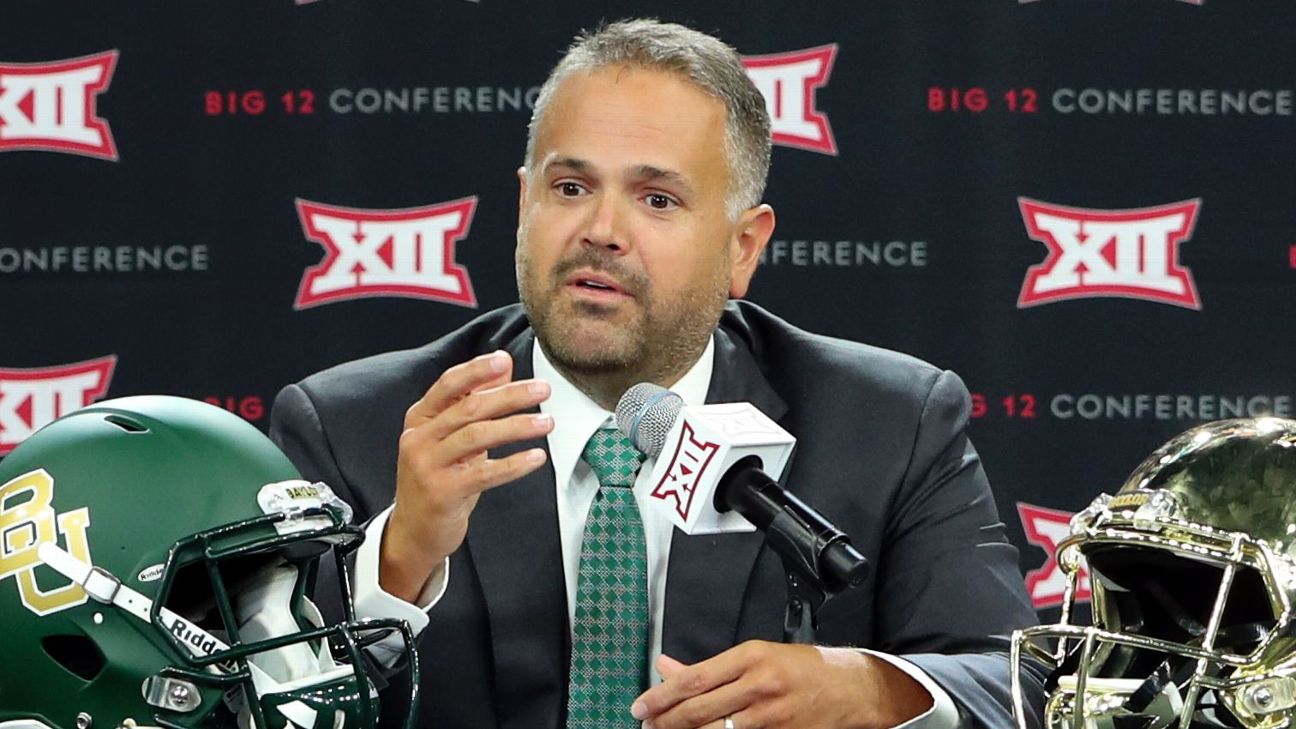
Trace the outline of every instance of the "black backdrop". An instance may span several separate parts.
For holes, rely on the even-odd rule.
[[[574,32],[605,19],[650,13],[715,32],[748,56],[776,114],[776,146],[768,196],[780,222],[751,298],[807,328],[910,352],[961,373],[977,399],[973,431],[1041,610],[1058,602],[1048,550],[1066,515],[1119,482],[1153,447],[1196,422],[1241,412],[1292,415],[1291,324],[1296,273],[1295,144],[1296,5],[1287,0],[945,0],[517,3],[504,0],[122,3],[7,0],[0,19],[0,453],[55,415],[96,398],[158,391],[209,399],[262,426],[277,388],[325,366],[380,351],[421,344],[516,296],[512,268],[518,166],[533,92]],[[342,261],[353,287],[308,295],[307,273]]]

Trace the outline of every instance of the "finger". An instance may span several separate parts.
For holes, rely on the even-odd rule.
[[[745,653],[740,646],[728,650],[708,660],[680,668],[658,685],[641,694],[632,706],[632,713],[639,718],[659,716],[688,699],[708,692],[738,679],[746,669],[747,663]]]
[[[553,417],[542,413],[524,413],[502,418],[471,423],[443,438],[439,434],[439,427],[436,420],[402,432],[399,443],[399,463],[411,472],[424,474],[433,481],[438,480],[431,474],[455,464],[487,459],[487,450],[514,443],[542,438],[553,430]]]
[[[726,715],[716,722],[707,725],[706,729],[725,729],[729,726],[739,729],[743,728],[754,729],[771,726],[769,718],[750,705],[748,708]],[[724,719],[729,719],[733,724],[726,724]]]
[[[444,438],[473,422],[488,420],[534,407],[548,398],[552,388],[546,382],[532,379],[506,383],[480,389],[467,395],[430,421],[435,424],[432,429],[433,437]]]
[[[470,395],[438,416],[406,427],[399,438],[400,457],[421,469],[437,468],[471,457],[485,457],[485,450],[513,441],[544,436],[552,430],[552,423],[535,413],[521,414],[524,419],[513,422],[516,427],[529,422],[537,427],[531,429],[485,425],[505,421],[500,416],[519,410],[529,409],[548,398],[551,388],[547,383],[535,379],[491,387]],[[506,427],[501,437],[491,438],[491,431],[499,427]],[[448,451],[443,442],[452,436],[459,436]]]
[[[655,666],[658,673],[663,679],[669,678],[688,665],[681,662],[665,654],[661,654],[655,662]]]
[[[741,679],[721,686],[683,701],[664,712],[650,718],[653,729],[696,729],[701,727],[722,726],[726,717],[734,717],[752,704],[752,692],[745,687]]]
[[[461,486],[468,490],[480,492],[514,481],[534,471],[546,462],[547,455],[543,448],[533,448],[498,459],[481,459],[452,466],[462,475]]]
[[[554,426],[553,416],[543,413],[524,413],[496,419],[469,423],[443,439],[434,454],[440,466],[466,462],[482,455],[488,450],[513,443],[541,438],[551,432]]]
[[[499,350],[476,358],[447,369],[418,401],[407,410],[405,421],[406,428],[412,427],[423,420],[434,417],[475,389],[494,381],[511,376],[512,361],[507,352]]]

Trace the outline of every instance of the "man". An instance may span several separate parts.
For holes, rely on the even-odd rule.
[[[716,39],[676,25],[639,20],[611,25],[577,40],[552,73],[536,102],[520,184],[516,263],[521,306],[501,308],[422,348],[361,360],[316,375],[282,391],[272,416],[272,434],[302,470],[348,496],[375,536],[357,564],[357,601],[370,611],[406,617],[422,630],[425,724],[440,727],[636,726],[639,719],[656,728],[1009,726],[1006,634],[1034,618],[977,457],[964,436],[969,396],[957,377],[903,355],[808,334],[751,305],[728,301],[744,296],[775,223],[773,209],[760,203],[769,162],[769,122],[763,99],[747,77],[736,52]],[[779,645],[786,595],[780,563],[755,533],[688,537],[624,493],[635,477],[614,484],[597,462],[618,446],[592,450],[624,389],[644,380],[672,388],[689,403],[751,401],[800,440],[786,484],[848,532],[874,567],[864,587],[825,606],[818,637],[831,648]],[[614,564],[635,574],[627,594],[603,595],[587,566],[607,539],[604,519],[626,519],[630,556]],[[635,604],[610,618],[601,599]],[[631,641],[630,665],[607,657]],[[1038,676],[1023,677],[1038,697]]]

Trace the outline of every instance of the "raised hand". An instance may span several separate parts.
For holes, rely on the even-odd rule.
[[[513,363],[509,354],[499,350],[448,369],[407,412],[399,444],[395,506],[385,530],[380,559],[380,585],[389,593],[413,603],[426,583],[464,540],[469,518],[482,491],[508,483],[535,470],[547,460],[542,448],[531,448],[500,459],[489,459],[487,449],[547,435],[554,426],[550,415],[517,412],[535,406],[550,395],[550,385],[538,380],[512,381]]]

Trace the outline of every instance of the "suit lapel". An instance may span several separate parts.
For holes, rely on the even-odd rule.
[[[761,532],[690,536],[676,528],[672,536],[663,619],[663,652],[687,664],[710,658],[735,644],[746,589],[757,555],[765,541]],[[750,402],[777,422],[788,408],[760,371],[748,347],[725,329],[719,328],[716,335],[715,361],[707,398],[707,403]]]
[[[470,521],[466,541],[469,554],[478,575],[490,621],[498,715],[502,729],[559,726],[560,715],[566,699],[569,633],[553,471],[549,464],[525,477],[482,494]],[[535,339],[529,330],[507,347],[514,359],[514,379],[532,377],[531,348]],[[497,458],[532,447],[548,448],[544,438],[493,450],[490,457]]]

